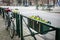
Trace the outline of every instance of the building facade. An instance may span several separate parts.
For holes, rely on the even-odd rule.
[[[50,3],[57,4],[55,3],[59,0],[0,0],[0,5],[2,1],[3,5],[9,5],[13,6],[18,4],[21,5],[36,5],[37,2],[38,5],[43,4],[52,4]]]

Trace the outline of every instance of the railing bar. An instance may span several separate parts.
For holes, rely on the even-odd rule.
[[[41,23],[51,28],[57,29],[56,28],[56,27],[50,25],[42,22],[40,21],[37,22]],[[30,19],[34,21],[37,21],[37,20],[30,18],[20,14],[22,16],[28,19]]]

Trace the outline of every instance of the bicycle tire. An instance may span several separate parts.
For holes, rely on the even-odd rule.
[[[13,22],[11,21],[12,25],[11,24],[9,28],[9,33],[12,40],[15,34],[15,30],[14,27],[15,26]],[[13,25],[12,29],[11,27]]]

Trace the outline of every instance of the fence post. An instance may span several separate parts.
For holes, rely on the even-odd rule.
[[[20,15],[20,20],[21,28],[20,26],[21,30],[21,40],[24,40],[23,35],[23,22],[22,21],[23,17],[24,16]]]
[[[3,19],[4,17],[4,8],[2,8],[2,9]]]
[[[56,29],[56,33],[55,40],[60,40],[60,29]]]
[[[19,20],[20,22],[19,18],[19,14],[16,13],[16,31],[18,36],[20,37],[20,23]]]

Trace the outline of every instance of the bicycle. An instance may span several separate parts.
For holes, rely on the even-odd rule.
[[[9,15],[9,11],[8,14],[5,14],[5,23],[6,29],[9,33],[11,38],[12,39],[16,33],[16,22],[14,21],[16,21],[14,17],[13,19],[12,13],[10,14]]]

